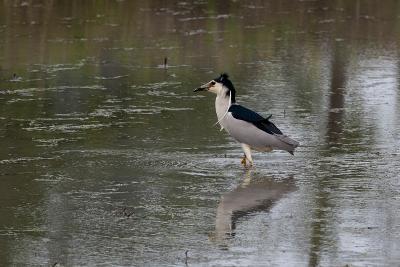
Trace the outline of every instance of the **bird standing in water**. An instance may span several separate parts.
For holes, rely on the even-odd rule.
[[[274,149],[278,149],[286,151],[293,155],[295,148],[299,146],[299,143],[285,135],[269,120],[272,115],[266,118],[251,110],[237,104],[235,99],[236,91],[227,74],[225,73],[194,90],[194,92],[203,91],[208,91],[216,94],[215,107],[217,116],[221,129],[225,129],[232,137],[240,143],[244,152],[244,156],[241,162],[245,167],[248,160],[250,167],[253,163],[251,153],[251,149],[268,152]]]

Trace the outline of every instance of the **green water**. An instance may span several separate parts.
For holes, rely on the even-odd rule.
[[[3,1],[0,5],[0,266],[343,266],[396,266],[400,264],[400,148],[399,76],[400,2],[396,1],[186,1]],[[217,76],[222,72],[228,72],[237,90],[237,101],[265,115],[273,114],[272,120],[281,130],[302,143],[294,157],[284,152],[254,153],[255,167],[246,171],[240,164],[242,153],[240,146],[217,127],[213,95],[192,93],[193,89]]]

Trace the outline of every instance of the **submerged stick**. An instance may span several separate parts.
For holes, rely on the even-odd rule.
[[[186,250],[185,253],[185,265],[189,264],[188,263],[188,254],[189,250]]]

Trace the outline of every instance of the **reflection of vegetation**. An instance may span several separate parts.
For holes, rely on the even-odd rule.
[[[331,72],[331,90],[329,96],[328,118],[327,133],[327,142],[329,146],[340,144],[339,139],[342,136],[344,124],[344,104],[346,81],[346,71],[347,67],[346,56],[347,54],[340,50],[340,46],[335,46],[333,53],[332,65]]]
[[[0,11],[0,23],[4,25],[2,53],[5,57],[2,65],[8,68],[15,65],[17,55],[19,63],[57,63],[76,62],[84,57],[96,56],[105,48],[115,47],[116,41],[119,47],[131,49],[152,48],[184,47],[184,50],[163,52],[172,53],[175,61],[181,64],[188,61],[181,52],[188,51],[187,56],[199,54],[212,55],[216,52],[219,57],[215,59],[220,67],[226,66],[230,58],[236,61],[267,48],[281,49],[288,47],[295,42],[304,44],[313,49],[320,49],[311,41],[321,38],[352,40],[368,38],[370,42],[388,41],[397,42],[397,12],[399,4],[395,1],[388,1],[383,5],[371,0],[360,5],[360,1],[333,1],[316,3],[285,1],[262,2],[254,4],[254,8],[239,2],[210,2],[206,5],[177,5],[173,2],[157,1],[120,1],[84,1],[64,1],[56,3],[45,1],[39,5],[31,3],[20,6],[8,0]],[[130,57],[123,56],[118,59],[131,64],[154,65],[160,62],[161,57],[152,51],[131,51]],[[230,45],[239,45],[234,49],[228,49]],[[202,60],[193,58],[188,60]],[[202,13],[205,7],[207,12]]]

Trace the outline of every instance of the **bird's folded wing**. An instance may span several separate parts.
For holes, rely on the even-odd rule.
[[[242,120],[249,122],[256,122],[261,121],[266,119],[257,113],[240,105],[234,104],[229,107],[228,112],[231,112],[234,118]]]
[[[257,123],[253,123],[255,126],[264,131],[271,134],[278,135],[282,135],[283,133],[276,127],[274,123],[270,122],[267,118],[266,120]]]
[[[282,133],[273,123],[269,121],[269,118],[273,115],[271,115],[267,118],[262,117],[262,116],[255,112],[240,105],[235,104],[230,106],[228,112],[230,112],[235,119],[246,121],[253,124],[258,128],[270,134],[282,134]]]

